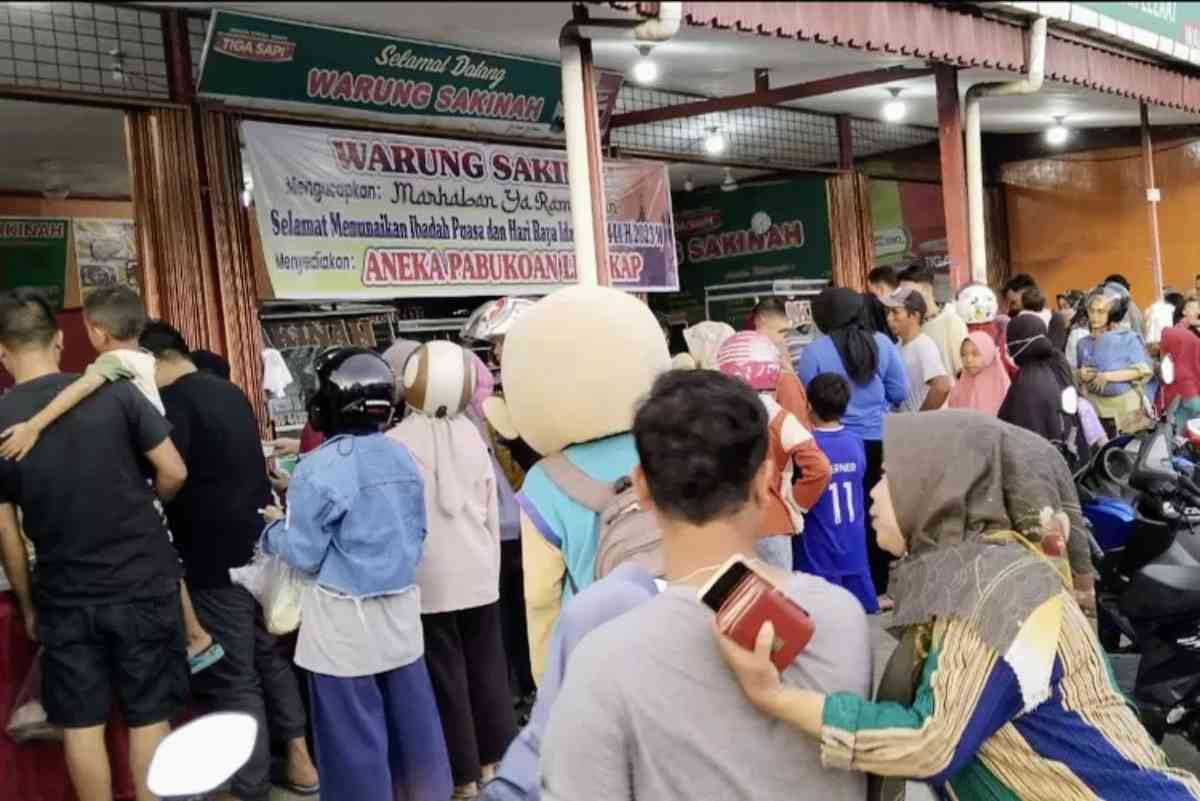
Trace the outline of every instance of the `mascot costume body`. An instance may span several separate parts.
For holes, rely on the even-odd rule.
[[[594,480],[611,483],[629,474],[638,461],[631,430],[637,402],[649,393],[657,376],[670,368],[670,356],[660,326],[649,308],[634,297],[617,290],[597,287],[574,287],[555,292],[530,308],[507,335],[501,374],[506,397],[489,399],[484,408],[491,424],[507,439],[521,438],[543,456],[559,453]],[[597,514],[569,497],[538,464],[527,473],[519,499],[522,509],[522,548],[530,653],[535,678],[541,680],[551,636],[562,606],[594,581],[597,538]]]

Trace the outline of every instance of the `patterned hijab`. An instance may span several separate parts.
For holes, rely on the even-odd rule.
[[[895,625],[899,628],[928,623],[939,617],[957,617],[972,623],[986,643],[1002,655],[1006,654],[1025,620],[1043,603],[1065,589],[1064,579],[1051,562],[1022,545],[1013,531],[1036,544],[1058,514],[1066,514],[1062,488],[1053,471],[1067,468],[1048,441],[1016,434],[1012,427],[982,413],[963,409],[888,416],[885,423],[885,470],[900,529],[907,539],[909,554],[894,566],[889,587],[896,603]]]

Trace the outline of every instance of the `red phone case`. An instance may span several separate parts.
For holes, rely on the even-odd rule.
[[[727,595],[716,615],[721,632],[749,650],[753,650],[758,633],[764,623],[770,621],[774,625],[775,637],[770,658],[780,672],[787,668],[810,641],[814,632],[813,621],[806,611],[762,576],[750,570]]]

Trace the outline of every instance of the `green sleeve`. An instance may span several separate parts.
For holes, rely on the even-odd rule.
[[[123,379],[131,379],[135,378],[135,373],[123,364],[117,355],[111,352],[100,355],[87,369],[88,373],[99,376],[107,382],[113,382]]]

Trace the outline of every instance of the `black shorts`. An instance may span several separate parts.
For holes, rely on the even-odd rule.
[[[49,722],[67,728],[84,728],[107,723],[115,692],[129,726],[138,727],[166,721],[181,711],[186,701],[189,685],[189,672],[179,593],[166,596],[117,604],[64,607],[44,606],[38,610],[38,636],[44,648],[42,698]]]

